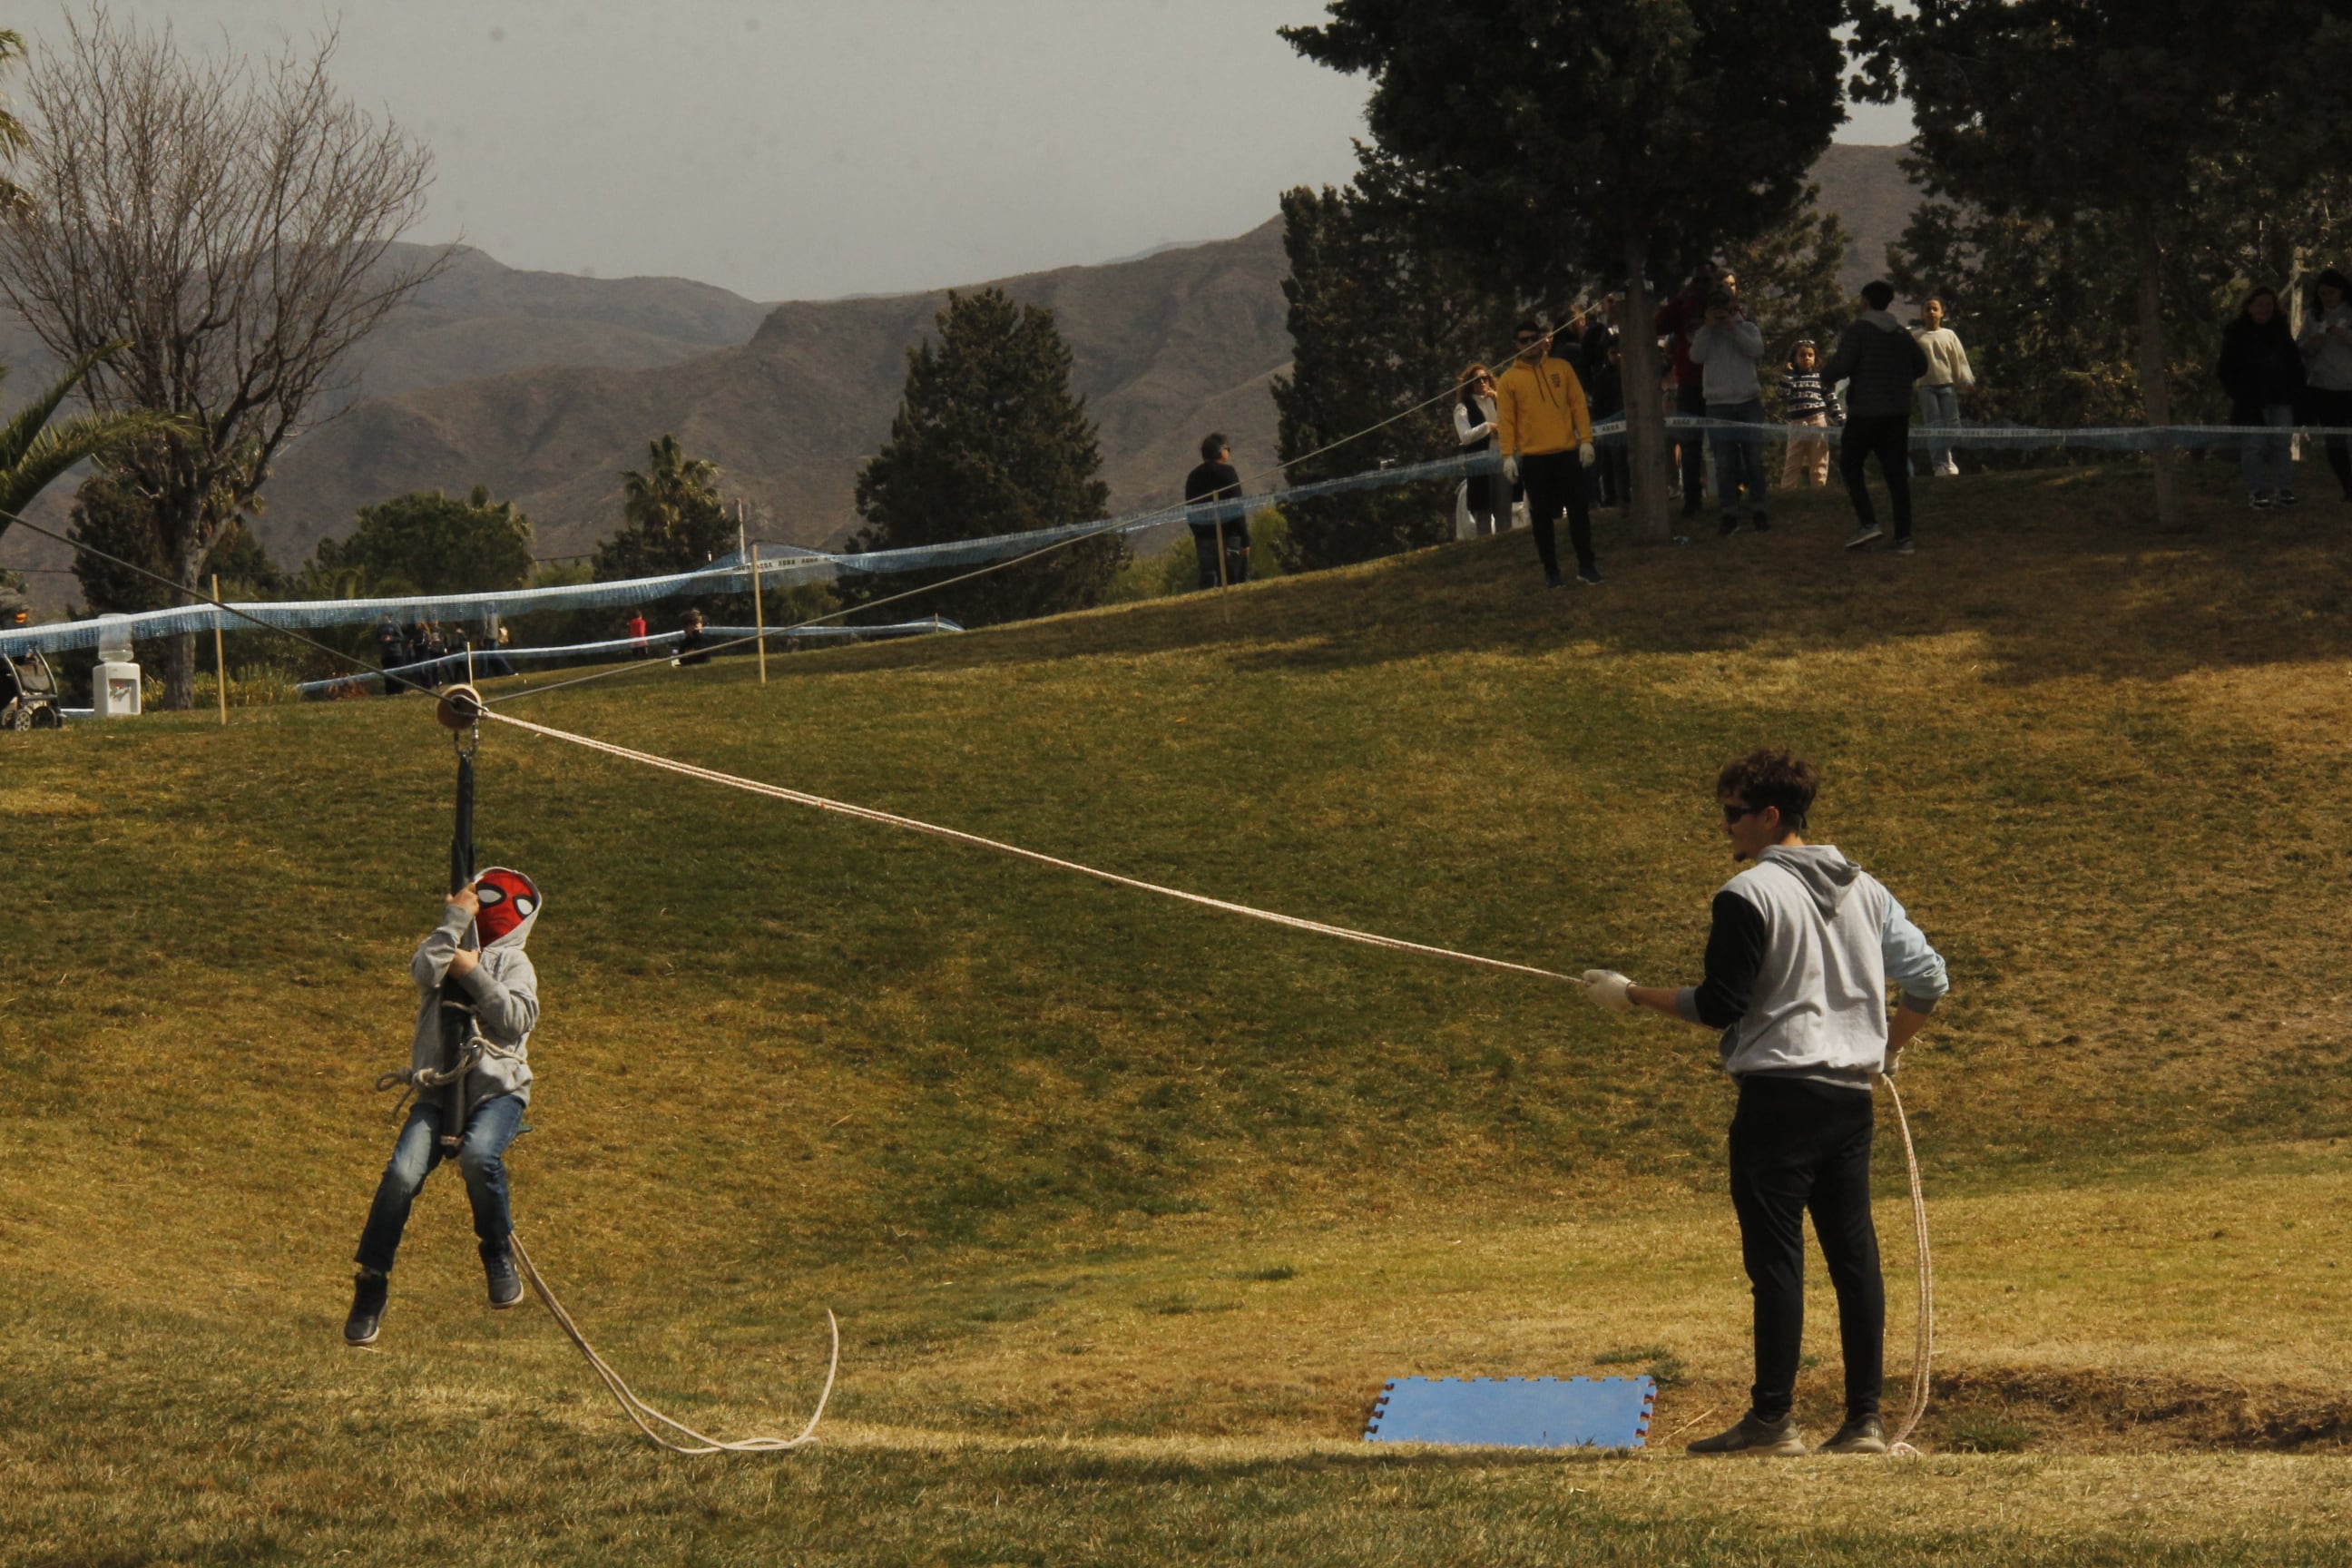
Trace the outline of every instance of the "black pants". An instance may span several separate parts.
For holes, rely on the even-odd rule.
[[[1891,500],[1896,539],[1910,539],[1913,526],[1908,455],[1908,413],[1888,416],[1851,416],[1843,430],[1840,466],[1859,524],[1874,527],[1877,519],[1865,480],[1864,462],[1875,454]]]
[[[1230,523],[1223,528],[1225,584],[1237,584],[1247,582],[1249,555],[1246,524]],[[1209,589],[1220,586],[1218,558],[1219,529],[1194,525],[1192,531],[1196,551],[1199,588]]]
[[[1675,432],[1681,447],[1682,488],[1685,512],[1696,512],[1704,503],[1706,430],[1685,429]],[[1676,413],[1697,418],[1706,417],[1706,405],[1702,383],[1676,384]]]
[[[2307,423],[2320,426],[2352,427],[2352,391],[2311,387],[2305,389]],[[2330,435],[2323,438],[2326,458],[2347,499],[2352,499],[2352,439],[2341,435]]]
[[[1548,580],[1559,580],[1559,574],[1554,523],[1564,509],[1569,518],[1571,544],[1580,571],[1598,573],[1591,543],[1591,517],[1586,477],[1575,450],[1528,455],[1520,458],[1519,469],[1528,500],[1529,519],[1539,558]]]
[[[1630,449],[1622,437],[1617,442],[1598,445],[1597,464],[1593,470],[1596,498],[1599,504],[1622,508],[1630,502]]]
[[[1884,1378],[1885,1293],[1868,1188],[1874,1107],[1870,1091],[1752,1076],[1741,1081],[1738,1107],[1729,1132],[1730,1187],[1741,1230],[1743,1258],[1754,1297],[1755,1382],[1751,1391],[1753,1415],[1775,1422],[1790,1409],[1801,1352],[1803,1321],[1803,1215],[1810,1212],[1837,1297],[1848,1421],[1878,1415]]]

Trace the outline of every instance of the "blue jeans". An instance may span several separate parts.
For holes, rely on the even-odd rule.
[[[2295,421],[2293,405],[2273,405],[2236,411],[2232,423],[2263,429],[2263,434],[2245,437],[2241,449],[2242,473],[2250,494],[2293,490],[2292,431]]]
[[[1956,426],[1958,422],[1958,409],[1956,385],[1947,384],[1939,385],[1921,385],[1916,389],[1922,425],[1929,427]],[[1928,449],[1928,470],[1931,475],[1956,468],[1952,447],[1947,443],[1935,443],[1932,438]]]
[[[440,1104],[422,1101],[413,1107],[382,1176],[354,1258],[361,1267],[389,1274],[414,1201],[443,1154],[438,1141],[443,1115]],[[457,1157],[466,1184],[481,1252],[486,1258],[507,1248],[512,1229],[503,1153],[517,1134],[525,1108],[522,1099],[507,1093],[479,1102],[470,1110]]]
[[[1758,518],[1767,513],[1767,487],[1764,455],[1765,416],[1761,400],[1753,398],[1739,403],[1706,405],[1707,418],[1753,426],[1746,430],[1713,430],[1708,433],[1715,455],[1720,510],[1726,519],[1738,516],[1743,489],[1748,511]]]

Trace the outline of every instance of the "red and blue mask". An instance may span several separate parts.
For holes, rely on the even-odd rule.
[[[527,939],[528,929],[541,908],[541,899],[534,883],[524,873],[503,868],[493,868],[481,872],[473,887],[480,907],[475,921],[480,944],[485,948],[515,935],[518,947]]]

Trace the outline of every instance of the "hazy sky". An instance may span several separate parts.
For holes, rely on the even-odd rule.
[[[672,273],[764,300],[912,290],[1130,254],[1166,241],[1227,237],[1273,216],[1281,189],[1348,178],[1366,85],[1300,60],[1273,29],[1322,16],[1318,0],[828,0],[819,3],[522,4],[513,0],[378,0],[339,7],[294,0],[114,0],[117,16],[172,24],[190,46],[261,51],[340,26],[338,79],[362,104],[389,111],[435,149],[438,168],[423,240],[462,238],[512,266],[609,276]],[[1909,133],[1902,113],[1865,109],[1841,139],[1893,142]],[[27,17],[37,53],[60,13]]]

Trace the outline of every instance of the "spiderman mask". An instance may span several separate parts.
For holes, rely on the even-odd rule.
[[[493,868],[480,873],[473,887],[480,907],[474,921],[481,944],[486,948],[518,932],[525,932],[541,907],[541,897],[534,883],[524,873],[503,868]]]

